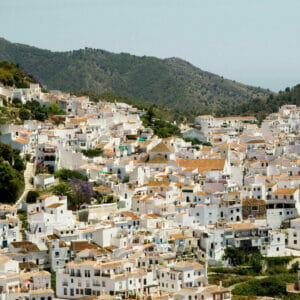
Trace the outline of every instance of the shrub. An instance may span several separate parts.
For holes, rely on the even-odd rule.
[[[122,183],[128,183],[129,181],[129,176],[125,176],[122,181]]]
[[[82,150],[81,152],[86,156],[91,158],[93,157],[102,156],[103,154],[103,150],[101,149],[90,149],[86,150]]]
[[[235,295],[239,295],[250,296],[248,295],[259,296],[279,297],[282,295],[286,295],[286,283],[291,283],[295,282],[297,278],[296,274],[283,274],[279,275],[271,276],[261,279],[253,279],[244,283],[239,284],[233,289],[232,293]]]
[[[293,263],[289,271],[291,273],[297,273],[299,268],[299,262],[297,261],[294,263]]]
[[[29,191],[26,198],[26,203],[30,204],[35,203],[38,197],[39,197],[39,193],[36,191]]]
[[[65,169],[61,169],[55,173],[55,177],[58,178],[63,181],[67,181],[73,178],[75,178],[87,181],[87,177],[76,171]]]

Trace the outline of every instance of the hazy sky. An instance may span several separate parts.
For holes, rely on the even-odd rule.
[[[0,36],[14,42],[24,43],[47,49],[62,51],[87,47],[99,48],[115,52],[126,52],[138,55],[149,55],[163,58],[175,56],[182,58],[205,70],[242,82],[271,89],[275,91],[300,83],[300,0],[151,0],[0,0]]]

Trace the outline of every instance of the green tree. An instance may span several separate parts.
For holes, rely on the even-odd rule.
[[[297,273],[299,269],[299,263],[297,260],[296,262],[292,264],[291,269],[288,271],[291,273]]]
[[[15,154],[13,150],[10,146],[3,143],[0,143],[0,157],[4,160],[8,162],[10,164],[12,164],[15,156]]]
[[[258,252],[255,252],[250,255],[250,264],[252,267],[254,271],[254,272],[259,273],[260,273],[262,269],[263,259],[262,255]]]
[[[55,271],[51,271],[51,287],[54,291],[55,293],[56,291],[56,273]]]
[[[24,185],[23,179],[21,175],[12,167],[8,164],[4,162],[0,162],[0,188],[1,202],[8,203],[14,203],[17,199],[21,192]]]
[[[31,117],[30,111],[22,107],[21,107],[19,111],[19,115],[20,119],[24,121],[25,120],[29,120]]]
[[[244,253],[240,249],[228,246],[229,247],[226,247],[224,252],[223,259],[228,260],[230,261],[228,262],[234,266],[242,265],[245,261],[245,257]]]
[[[31,203],[36,203],[37,198],[39,197],[39,193],[36,191],[29,191],[26,198],[26,203],[33,204]]]
[[[53,193],[56,195],[61,196],[66,195],[66,196],[70,195],[71,191],[70,190],[70,186],[68,182],[63,182],[59,184],[54,186],[52,189]]]
[[[25,166],[24,161],[20,156],[16,156],[18,157],[15,157],[13,166],[17,171],[21,171],[25,170]]]
[[[56,115],[66,114],[65,113],[65,112],[61,110],[58,104],[50,104],[50,105],[48,109],[49,114]]]
[[[65,169],[61,169],[55,173],[55,177],[60,179],[62,181],[67,181],[73,178],[76,178],[87,181],[87,177],[76,171]]]
[[[81,152],[86,156],[91,158],[94,157],[102,156],[103,154],[103,150],[101,149],[90,149],[86,150],[82,150]]]

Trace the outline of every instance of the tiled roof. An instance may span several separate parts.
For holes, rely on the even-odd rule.
[[[177,159],[176,161],[179,166],[184,168],[191,169],[198,169],[198,172],[201,173],[212,170],[223,170],[225,165],[225,159]]]
[[[172,147],[165,143],[161,142],[159,144],[155,146],[149,151],[150,153],[153,152],[158,152],[167,153],[174,152],[174,149]]]

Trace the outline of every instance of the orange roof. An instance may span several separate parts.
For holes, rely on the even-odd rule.
[[[261,143],[265,143],[265,140],[261,139],[256,139],[258,140],[250,140],[245,143],[248,144],[252,144]]]
[[[15,142],[19,142],[20,143],[25,144],[29,142],[29,139],[25,139],[19,138],[15,140]]]
[[[62,203],[52,203],[54,204],[50,204],[50,205],[46,207],[49,208],[55,208],[59,207],[63,205]]]
[[[298,189],[288,188],[277,188],[279,189],[275,190],[274,194],[278,195],[289,194],[294,194],[297,190]]]
[[[139,220],[139,219],[133,212],[125,211],[121,213],[123,215],[129,217],[133,220]]]
[[[185,236],[182,234],[170,234],[170,238],[172,239],[176,239],[174,240],[179,239],[185,239]]]
[[[189,169],[191,168],[195,169],[197,168],[198,169],[198,173],[202,173],[206,171],[215,170],[223,170],[225,165],[225,159],[177,159],[176,161],[179,166],[185,168]]]
[[[174,149],[170,146],[169,145],[162,142],[160,142],[160,143],[152,148],[149,152],[160,152],[165,153],[174,152]]]
[[[168,181],[154,181],[150,180],[148,183],[148,186],[164,186],[168,187],[170,184],[170,182]]]

